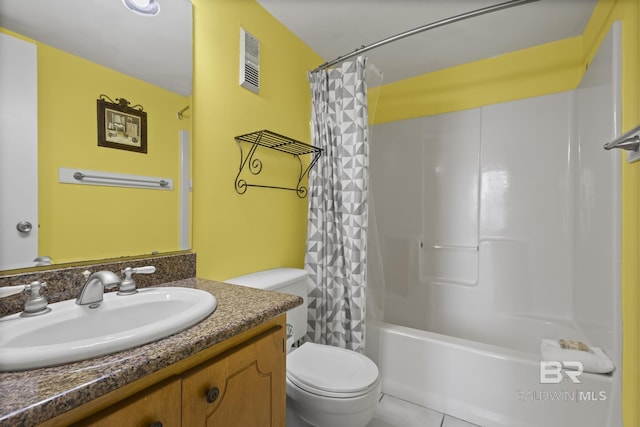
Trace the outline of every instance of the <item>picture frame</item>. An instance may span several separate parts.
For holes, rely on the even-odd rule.
[[[105,95],[101,95],[97,101],[98,145],[99,146],[124,150],[142,153],[147,153],[147,115],[140,104],[130,107],[130,102],[123,98],[116,98],[115,102]]]

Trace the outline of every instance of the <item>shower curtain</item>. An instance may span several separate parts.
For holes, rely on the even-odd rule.
[[[366,58],[361,56],[352,62],[346,62],[334,69],[317,71],[309,74],[312,93],[312,135],[314,145],[323,149],[322,156],[309,174],[309,213],[305,262],[312,284],[309,294],[309,319],[307,339],[313,342],[332,345],[362,352],[364,348],[365,326],[366,251],[368,163],[368,131],[367,90],[364,76]]]

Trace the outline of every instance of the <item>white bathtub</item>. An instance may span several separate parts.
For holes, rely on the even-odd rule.
[[[377,364],[382,374],[382,392],[485,427],[620,427],[619,408],[614,408],[613,402],[620,402],[620,396],[612,375],[583,373],[579,378],[581,384],[575,384],[567,377],[559,384],[541,384],[539,354],[524,352],[391,324],[369,321],[367,325],[367,353]]]

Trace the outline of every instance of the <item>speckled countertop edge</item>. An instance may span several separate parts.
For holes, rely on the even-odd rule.
[[[20,372],[0,373],[0,426],[37,425],[181,360],[224,340],[232,337],[279,315],[301,304],[303,299],[296,296],[201,279],[187,279],[166,283],[161,286],[173,286],[194,287],[212,293],[218,299],[218,306],[213,314],[187,330],[155,342],[118,353],[69,364]]]

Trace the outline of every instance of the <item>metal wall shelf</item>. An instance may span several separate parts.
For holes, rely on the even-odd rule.
[[[303,179],[318,160],[323,150],[313,146],[279,134],[268,130],[262,130],[234,137],[240,150],[241,157],[239,171],[235,180],[235,189],[240,194],[244,194],[248,187],[253,187],[270,188],[295,191],[298,197],[302,198],[306,197],[308,190],[301,184]],[[245,179],[241,178],[242,172],[247,168],[254,175],[259,175],[262,170],[262,161],[254,156],[258,147],[263,147],[279,151],[284,153],[293,155],[298,161],[300,166],[300,172],[297,181],[296,187],[285,187],[246,183]],[[300,156],[310,154],[313,156],[308,166],[304,168],[302,160]],[[250,143],[250,149],[245,153],[242,142]]]

